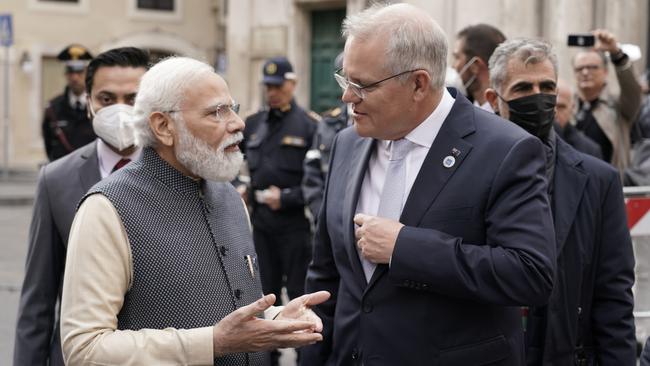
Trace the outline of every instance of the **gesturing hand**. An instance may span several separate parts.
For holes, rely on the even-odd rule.
[[[354,221],[359,227],[354,231],[358,246],[362,255],[371,262],[379,264],[386,264],[390,261],[399,232],[404,225],[397,221],[385,218],[363,214],[355,214]]]
[[[328,300],[330,296],[330,293],[326,291],[320,291],[310,294],[306,294],[294,299],[288,303],[276,318],[276,320],[299,320],[313,322],[315,325],[314,331],[321,332],[323,327],[321,319],[311,310],[311,307],[322,303]]]
[[[275,303],[275,295],[270,294],[264,296],[255,302],[234,311],[225,317],[213,327],[213,334],[214,356],[219,357],[226,354],[244,352],[252,352],[276,349],[276,348],[299,347],[317,342],[322,340],[322,334],[315,332],[317,325],[313,321],[293,320],[269,320],[257,318],[256,314],[261,313]]]

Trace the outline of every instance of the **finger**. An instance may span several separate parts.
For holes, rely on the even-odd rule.
[[[323,326],[322,320],[321,320],[319,316],[310,309],[307,309],[304,313],[304,314],[302,318],[305,320],[313,321],[315,325],[313,329],[314,332],[322,332]]]
[[[353,219],[353,220],[357,225],[362,226],[364,223],[370,216],[363,214],[356,214]]]
[[[329,292],[327,291],[319,291],[317,292],[305,295],[303,296],[307,296],[307,301],[306,299],[305,305],[310,306],[314,306],[322,303],[328,300],[331,296]]]
[[[312,332],[316,325],[314,321],[300,320],[272,320],[270,324],[271,328],[270,331],[277,334],[282,334],[298,332]]]
[[[277,348],[286,348],[290,347],[293,348],[313,344],[323,340],[322,334],[318,333],[292,333],[294,334],[279,335],[276,339],[277,344]]]
[[[268,294],[254,302],[248,305],[242,307],[234,311],[232,314],[234,316],[240,321],[254,316],[259,313],[263,312],[275,303],[276,299],[274,294]]]
[[[356,230],[355,228],[355,237],[356,239],[360,239],[363,235],[362,228],[360,225]]]

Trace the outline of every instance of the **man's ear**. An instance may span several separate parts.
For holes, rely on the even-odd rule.
[[[174,131],[175,126],[168,114],[160,112],[153,112],[149,117],[149,125],[156,139],[162,144],[170,147],[174,145]]]
[[[492,108],[495,112],[499,112],[498,105],[498,96],[495,90],[491,88],[488,88],[484,93],[484,95],[486,99],[490,104]]]
[[[423,70],[419,70],[414,72],[415,77],[414,82],[414,97],[415,101],[420,101],[424,99],[428,95],[431,90],[431,77],[428,72]]]

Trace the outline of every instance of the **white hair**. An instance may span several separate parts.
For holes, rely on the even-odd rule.
[[[515,39],[507,40],[499,45],[495,50],[489,60],[489,65],[490,83],[492,88],[501,94],[501,88],[507,77],[507,69],[509,61],[514,58],[524,63],[524,65],[535,64],[549,59],[554,69],[556,77],[558,73],[558,64],[557,57],[549,43],[541,40],[521,38]]]
[[[149,117],[154,112],[165,112],[177,110],[183,101],[185,91],[198,80],[210,73],[214,73],[214,69],[209,65],[203,62],[189,58],[173,56],[160,61],[143,75],[135,101],[133,113],[133,126],[135,134],[136,145],[144,147],[156,145],[156,140],[149,125]]]
[[[446,35],[438,23],[423,11],[409,4],[398,4],[390,5],[376,4],[357,14],[348,16],[344,21],[342,33],[345,38],[368,39],[384,34],[388,37],[384,67],[394,74],[410,70],[425,69],[432,77],[432,89],[437,90],[444,87],[448,47]],[[408,75],[398,78],[404,82]]]

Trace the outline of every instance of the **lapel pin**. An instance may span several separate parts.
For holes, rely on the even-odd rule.
[[[454,166],[456,159],[452,156],[446,156],[443,160],[443,166],[446,168],[450,168]]]
[[[451,153],[454,157],[458,157],[461,153],[458,149],[454,147],[454,149],[453,147]]]

